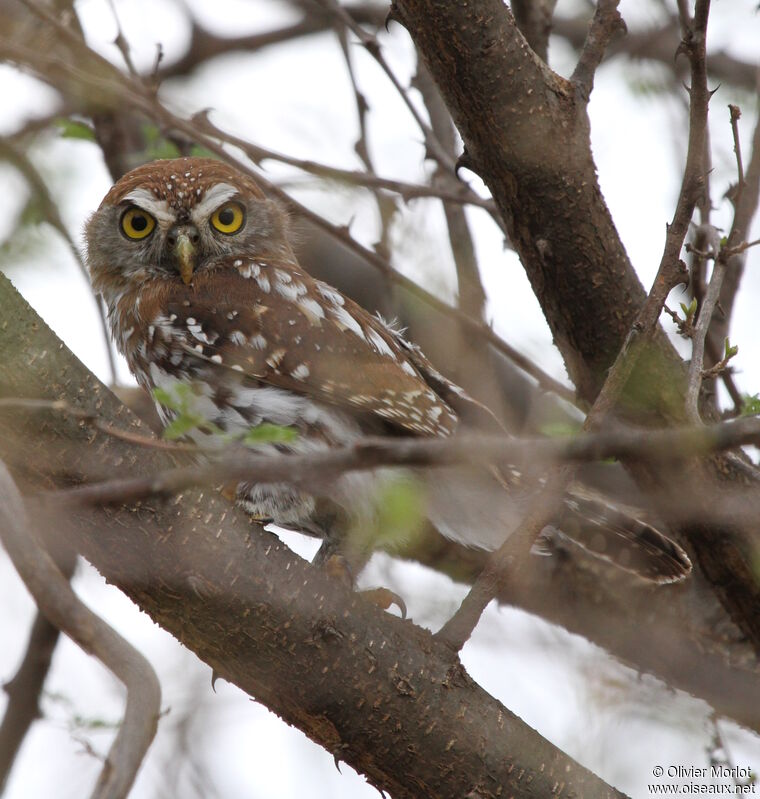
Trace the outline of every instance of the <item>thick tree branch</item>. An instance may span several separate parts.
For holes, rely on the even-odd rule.
[[[547,743],[470,680],[459,663],[424,630],[383,613],[308,565],[215,493],[195,491],[167,502],[155,501],[108,509],[88,508],[57,518],[59,528],[102,573],[223,677],[241,687],[397,799],[430,797],[458,799],[480,789],[523,797],[548,794],[557,789],[590,797],[621,796]],[[117,471],[127,476],[167,466],[168,455],[81,429],[77,421],[59,417],[56,424],[0,419],[0,455],[9,459],[27,491]],[[0,350],[14,355],[0,363],[0,383],[18,395],[46,392],[55,399],[79,392],[85,405],[113,420],[135,424],[123,407],[74,359],[0,277],[0,311],[9,324],[0,330]]]

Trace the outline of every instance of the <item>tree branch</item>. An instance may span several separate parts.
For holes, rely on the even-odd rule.
[[[37,543],[31,531],[23,501],[5,464],[0,459],[0,536],[15,566],[41,610],[53,624],[68,635],[86,652],[95,656],[124,683],[127,690],[125,714],[93,793],[93,799],[120,799],[127,796],[147,750],[155,734],[160,711],[160,687],[155,673],[146,659],[79,600],[49,554]]]
[[[55,517],[58,528],[113,583],[222,676],[262,702],[397,799],[458,799],[482,788],[519,797],[547,795],[557,788],[589,797],[621,796],[557,750],[472,682],[457,660],[425,630],[385,614],[302,560],[215,493],[195,491],[175,499],[108,508],[83,508]],[[58,416],[51,425],[0,420],[0,456],[10,459],[28,491],[70,483],[72,469],[131,475],[167,468],[167,454],[81,430],[77,421]],[[80,390],[87,407],[128,424],[136,424],[122,406],[60,345],[41,320],[28,324],[33,316],[0,275],[0,311],[9,324],[0,329],[0,349],[14,356],[0,361],[0,382],[19,395],[39,394],[43,389],[55,400]]]
[[[616,33],[625,32],[627,28],[617,8],[620,0],[599,0],[593,17],[577,64],[571,78],[582,98],[587,102],[590,97],[596,70],[603,58],[608,45]]]

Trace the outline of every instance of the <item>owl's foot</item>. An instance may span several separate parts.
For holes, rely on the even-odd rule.
[[[407,618],[407,607],[402,597],[387,588],[380,587],[355,592],[365,598],[383,610],[387,610],[394,604],[399,608],[402,618]],[[354,577],[348,560],[345,556],[338,554],[332,554],[319,564],[330,577],[337,579],[350,588],[354,587]]]
[[[394,604],[398,607],[401,614],[402,619],[407,619],[407,607],[402,597],[389,589],[381,587],[356,592],[383,610],[387,610]]]

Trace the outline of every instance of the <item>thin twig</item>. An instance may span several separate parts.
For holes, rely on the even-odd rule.
[[[117,34],[114,43],[120,52],[129,73],[134,78],[139,79],[139,75],[136,69],[131,56],[131,50],[128,41],[124,35],[120,20],[114,0],[107,0],[117,28]]]
[[[2,686],[8,700],[0,727],[0,796],[2,796],[11,770],[23,742],[32,724],[40,717],[41,711],[39,700],[60,635],[59,629],[48,621],[44,614],[38,611],[32,624],[25,654],[14,676]],[[71,578],[76,564],[76,553],[67,548],[65,552],[51,552],[61,572],[67,580]]]
[[[571,79],[583,100],[588,101],[592,92],[595,72],[602,60],[609,43],[616,33],[626,31],[626,26],[618,10],[619,0],[599,0],[593,17],[590,23],[587,35],[579,59],[572,75]]]
[[[347,170],[323,164],[309,159],[302,159],[287,155],[237,137],[220,129],[210,121],[206,112],[194,116],[192,121],[199,129],[215,138],[239,148],[255,163],[270,159],[299,169],[315,176],[367,187],[371,189],[384,189],[397,193],[406,201],[421,198],[433,198],[457,204],[467,204],[482,208],[493,214],[497,214],[493,199],[480,197],[465,183],[458,181],[454,190],[380,177],[372,171]]]
[[[161,691],[155,672],[148,661],[112,628],[80,601],[50,555],[38,544],[30,527],[24,503],[7,468],[0,461],[0,536],[13,563],[41,610],[52,623],[68,635],[86,652],[93,655],[125,684],[127,695],[124,718],[112,745],[92,795],[93,799],[122,799],[127,796],[155,734],[160,711]]]
[[[45,219],[65,241],[87,286],[92,287],[89,275],[81,254],[69,231],[60,216],[57,205],[52,198],[42,177],[26,154],[8,141],[0,140],[0,158],[7,160],[17,169],[25,180],[36,199],[40,202]],[[96,308],[107,356],[111,384],[115,385],[117,381],[116,366],[104,306],[101,299],[91,292]]]
[[[746,186],[738,124],[741,115],[741,111],[739,107],[735,105],[729,104],[730,119],[735,153],[737,165],[737,187],[733,199],[735,206],[739,205],[741,200],[741,196]]]
[[[18,409],[36,412],[43,411],[59,412],[79,420],[112,437],[134,445],[176,453],[197,454],[205,451],[201,448],[191,444],[163,440],[119,428],[103,420],[91,412],[74,407],[62,400],[55,400],[24,398],[0,397],[0,412],[3,408]]]
[[[456,159],[452,158],[440,142],[431,128],[425,121],[411,101],[407,90],[403,87],[385,59],[376,37],[366,32],[336,0],[319,0],[317,1],[329,11],[357,36],[360,42],[385,73],[391,82],[423,134],[428,155],[432,157],[443,167],[456,176]]]
[[[269,482],[285,481],[306,487],[323,489],[342,473],[390,466],[437,467],[458,464],[509,463],[517,468],[574,464],[612,458],[645,460],[669,463],[749,444],[760,444],[760,418],[747,417],[706,426],[650,431],[644,437],[639,430],[627,428],[582,434],[570,439],[514,438],[503,436],[465,434],[451,438],[426,439],[389,437],[369,438],[353,445],[305,454],[259,454],[241,447],[222,452],[211,462],[196,466],[182,467],[133,478],[110,480],[42,494],[52,501],[73,504],[126,502],[158,494],[173,494],[193,486],[225,484],[232,481]]]

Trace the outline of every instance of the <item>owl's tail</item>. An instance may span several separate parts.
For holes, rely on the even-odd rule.
[[[533,547],[534,554],[551,554],[558,543],[571,543],[604,560],[643,579],[657,583],[677,582],[686,578],[691,571],[692,565],[686,552],[676,543],[650,524],[642,520],[635,510],[611,503],[593,492],[575,486],[563,496],[555,518],[542,532]],[[455,467],[431,470],[427,483],[428,513],[431,521],[443,536],[468,546],[491,550],[497,549],[521,521],[529,506],[531,496],[507,491],[496,478],[484,471]]]

